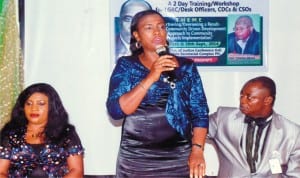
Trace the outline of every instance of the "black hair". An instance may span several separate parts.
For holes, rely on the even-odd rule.
[[[270,78],[265,76],[260,76],[249,80],[247,83],[247,84],[250,83],[258,82],[259,83],[270,92],[270,94],[273,98],[273,104],[274,104],[276,96],[276,85],[274,81]]]
[[[144,11],[138,12],[133,18],[131,24],[130,30],[131,30],[130,48],[130,49],[132,53],[132,56],[136,56],[142,53],[143,51],[143,47],[137,48],[136,43],[137,41],[133,35],[133,32],[138,30],[138,25],[141,19],[146,16],[155,14],[160,16],[163,20],[165,20],[163,16],[158,12],[154,10],[146,10]]]
[[[25,103],[32,94],[37,93],[42,93],[48,97],[48,121],[45,128],[46,142],[49,141],[53,143],[59,143],[63,136],[64,132],[67,127],[70,129],[74,129],[73,125],[69,124],[69,119],[68,114],[65,109],[59,96],[55,89],[51,85],[44,83],[36,83],[28,87],[20,93],[14,106],[12,110],[11,116],[11,120],[5,125],[1,132],[4,133],[6,131],[8,132],[12,130],[17,130],[21,128],[26,128],[28,122],[26,118],[24,109]]]

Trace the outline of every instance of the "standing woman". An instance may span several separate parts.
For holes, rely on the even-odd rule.
[[[118,178],[131,177],[169,177],[202,177],[205,173],[205,162],[203,152],[208,124],[208,108],[206,98],[200,77],[195,66],[191,60],[168,54],[158,55],[157,48],[162,46],[167,47],[167,37],[166,24],[162,15],[153,10],[147,10],[138,13],[134,16],[131,25],[131,47],[132,55],[119,58],[111,77],[110,82],[109,95],[107,101],[107,109],[112,118],[117,120],[124,119],[116,173]],[[166,72],[173,71],[171,75]]]
[[[48,84],[41,83],[31,85],[20,94],[12,111],[11,119],[1,131],[0,150],[0,178],[5,177],[28,177],[32,178],[51,177],[78,178],[83,178],[83,155],[84,151],[79,138],[73,125],[69,124],[68,115],[61,101],[59,96],[53,87]]]

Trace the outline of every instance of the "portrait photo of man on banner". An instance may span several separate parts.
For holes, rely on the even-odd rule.
[[[233,65],[236,64],[261,65],[262,61],[262,43],[260,29],[261,31],[261,20],[259,15],[228,15],[228,37],[227,42],[228,40],[227,47],[228,59],[228,63]],[[230,27],[232,27],[232,31],[230,31]]]

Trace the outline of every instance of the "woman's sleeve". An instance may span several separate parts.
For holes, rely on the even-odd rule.
[[[192,115],[192,119],[191,119],[193,128],[194,127],[201,127],[208,128],[208,118],[209,110],[205,93],[203,87],[201,79],[196,67],[193,63],[192,66],[192,78],[191,76],[192,81],[191,82],[190,101]]]
[[[128,61],[127,60],[129,59],[120,58],[111,76],[110,80],[108,97],[106,103],[107,110],[111,117],[116,120],[123,119],[126,115],[122,110],[119,103],[119,98],[124,94],[131,90],[132,81],[130,81],[133,76],[131,74],[132,67]]]

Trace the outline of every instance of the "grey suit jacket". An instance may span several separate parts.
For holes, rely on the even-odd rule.
[[[287,177],[300,178],[300,126],[288,120],[282,116],[274,112],[273,111],[272,120],[266,140],[264,150],[263,150],[261,162],[257,166],[257,173],[251,175],[249,166],[248,165],[245,154],[240,145],[241,140],[245,127],[244,119],[245,115],[237,108],[223,107],[219,107],[217,111],[210,116],[208,138],[213,140],[217,147],[217,153],[219,157],[220,163],[218,177],[223,178],[240,178],[244,177],[267,178],[274,178]],[[281,174],[272,174],[270,167],[269,160],[275,157],[279,158],[283,173]]]

